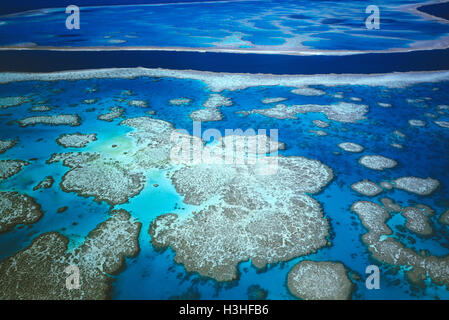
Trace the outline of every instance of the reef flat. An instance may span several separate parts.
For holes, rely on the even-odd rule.
[[[71,251],[67,251],[68,239],[64,236],[57,232],[46,233],[38,237],[26,248],[12,256],[0,262],[0,282],[2,286],[0,293],[0,299],[18,299],[57,300],[68,299],[73,300],[84,299],[88,300],[95,299],[106,299],[110,294],[112,279],[109,275],[119,273],[125,263],[124,258],[135,256],[139,251],[139,246],[137,241],[140,230],[141,224],[132,220],[126,210],[111,211],[111,217],[91,231],[82,244]],[[65,268],[75,266],[79,271],[80,281],[78,289],[69,290],[66,285],[67,272]]]
[[[120,107],[111,107],[109,110],[110,112],[103,114],[99,115],[97,119],[102,120],[110,122],[117,118],[121,117],[125,111],[125,109]]]
[[[360,158],[359,161],[360,164],[368,168],[375,170],[381,170],[394,168],[397,164],[398,163],[394,160],[383,156],[377,155],[365,155]]]
[[[23,167],[28,165],[31,164],[27,161],[19,160],[0,160],[0,181],[11,177],[21,171]]]
[[[13,147],[18,142],[15,140],[0,140],[0,154],[4,153],[5,152],[9,149]]]
[[[25,118],[17,121],[21,127],[32,126],[39,124],[57,126],[57,125],[80,126],[80,119],[78,115],[68,114],[63,115],[47,116],[34,116]]]
[[[262,114],[262,115],[278,119],[297,119],[297,114],[300,114],[312,112],[323,112],[329,120],[332,120],[345,123],[354,122],[365,119],[365,115],[368,111],[368,107],[364,105],[359,105],[343,102],[341,102],[334,105],[330,105],[326,106],[322,105],[296,105],[288,106],[284,104],[279,104],[272,108],[266,109],[254,109],[250,111],[244,111],[238,112],[246,116],[246,115],[253,113]]]
[[[200,165],[182,168],[173,174],[172,180],[178,192],[185,196],[184,202],[197,205],[206,204],[206,209],[193,213],[192,217],[181,219],[174,214],[169,214],[158,217],[151,225],[150,230],[153,245],[158,248],[172,247],[176,253],[175,261],[184,265],[188,271],[196,271],[203,275],[222,281],[229,281],[237,278],[237,263],[249,260],[260,269],[271,263],[284,261],[313,252],[327,244],[329,224],[323,216],[321,207],[317,201],[303,193],[317,193],[333,178],[332,170],[318,161],[298,157],[280,158],[277,175],[258,176],[250,166]],[[198,180],[203,181],[200,185],[194,182]],[[217,197],[224,200],[216,202]],[[207,205],[208,200],[213,202]]]
[[[371,181],[365,179],[352,185],[351,186],[352,189],[357,192],[367,196],[373,196],[377,195],[382,192],[382,190],[378,185]]]
[[[40,205],[31,197],[27,195],[14,192],[0,192],[0,234],[8,231],[18,224],[30,224],[36,222],[42,217],[42,213]]]
[[[352,283],[347,274],[349,272],[344,265],[340,263],[330,262],[317,262],[304,260],[294,266],[288,275],[288,287],[292,294],[299,298],[306,300],[345,300],[350,299],[352,290]]]
[[[56,140],[58,144],[66,148],[82,148],[86,146],[91,142],[97,140],[96,134],[86,134],[77,133],[73,134],[66,134],[62,135]]]
[[[421,195],[428,195],[432,193],[440,184],[438,180],[430,178],[425,179],[416,177],[402,177],[394,180],[394,184],[395,188],[405,190],[409,192]]]
[[[407,279],[413,283],[425,287],[426,285],[424,281],[429,277],[433,283],[449,286],[449,255],[443,257],[439,257],[431,255],[423,255],[406,246],[395,238],[389,237],[382,237],[393,233],[386,223],[390,217],[389,213],[382,207],[372,202],[362,201],[353,204],[352,209],[360,218],[363,224],[369,231],[361,237],[374,258],[382,262],[397,266],[407,266]],[[429,227],[423,220],[418,220],[416,215],[412,216],[407,213],[408,209],[405,214],[408,218],[408,227],[421,233],[429,233]],[[410,219],[415,220],[413,223]]]

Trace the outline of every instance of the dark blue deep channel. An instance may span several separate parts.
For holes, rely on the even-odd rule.
[[[415,71],[449,70],[449,49],[442,50],[429,50],[395,53],[378,53],[337,56],[298,56],[263,54],[208,53],[194,52],[159,51],[126,51],[122,50],[110,51],[60,51],[38,50],[10,50],[0,51],[0,72],[10,71],[21,72],[49,72],[71,70],[107,68],[139,67],[177,69],[190,69],[202,71],[246,73],[295,74],[304,74],[381,73]]]

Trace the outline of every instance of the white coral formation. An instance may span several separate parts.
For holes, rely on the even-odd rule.
[[[142,100],[132,100],[127,103],[131,106],[139,107],[144,108],[148,106],[148,103],[146,101]]]
[[[370,232],[376,236],[385,235],[390,235],[392,232],[390,228],[385,223],[390,216],[386,210],[380,206],[372,202],[366,201],[360,201],[353,204],[351,208],[355,213],[357,213],[363,224]]]
[[[404,244],[392,237],[384,237],[392,233],[388,227],[386,222],[390,216],[386,210],[375,203],[362,201],[354,203],[352,209],[360,218],[363,224],[369,231],[361,237],[363,241],[374,258],[384,263],[404,267],[409,281],[424,286],[426,285],[424,281],[428,277],[438,285],[449,285],[449,256],[440,257],[429,255],[422,255],[407,247]]]
[[[403,190],[420,195],[425,196],[429,195],[434,192],[439,185],[440,184],[438,180],[429,177],[425,179],[417,177],[407,176],[409,177],[402,177],[394,180],[393,183],[395,188]]]
[[[106,121],[110,122],[117,118],[121,117],[122,116],[124,112],[124,108],[118,107],[111,107],[109,110],[110,112],[103,114],[99,115],[98,118],[100,120]]]
[[[169,102],[170,105],[179,106],[186,105],[190,103],[191,101],[191,99],[187,98],[177,98],[173,99],[170,99]]]
[[[338,145],[340,148],[348,152],[353,152],[358,153],[363,151],[364,149],[364,147],[358,144],[350,142],[343,142]]]
[[[80,125],[80,119],[78,115],[70,114],[60,114],[62,115],[44,116],[34,116],[25,118],[18,121],[20,126],[24,127],[29,126],[33,126],[37,124],[50,125],[61,125],[76,126]]]
[[[54,182],[54,178],[51,176],[47,176],[34,187],[33,186],[33,191],[35,191],[41,189],[46,189],[51,188]]]
[[[139,193],[143,189],[145,182],[144,174],[148,169],[158,167],[167,167],[170,161],[170,152],[173,145],[171,141],[171,135],[174,129],[170,123],[147,117],[142,117],[124,120],[119,124],[131,127],[135,129],[126,135],[135,140],[135,146],[129,150],[127,156],[118,155],[113,158],[96,153],[74,153],[54,154],[46,163],[61,162],[71,169],[63,176],[61,187],[64,191],[73,192],[86,197],[92,196],[98,201],[105,201],[112,205],[124,203]]]
[[[40,235],[27,248],[4,260],[0,264],[0,282],[2,286],[0,293],[0,299],[4,300],[25,299],[52,300],[105,299],[110,297],[113,279],[110,275],[118,274],[125,266],[125,257],[135,257],[139,251],[138,238],[140,232],[141,224],[132,220],[125,210],[111,211],[111,217],[89,233],[82,245],[68,252],[68,238],[56,232],[52,232]],[[67,274],[66,268],[75,266],[79,270],[80,282],[80,289],[68,290],[66,283]]]
[[[382,190],[378,185],[371,181],[367,180],[362,180],[351,185],[351,188],[355,191],[361,194],[368,196],[375,196],[382,192]]]
[[[233,104],[230,98],[225,97],[219,94],[211,94],[207,100],[203,104],[204,109],[195,110],[189,115],[192,120],[197,121],[218,121],[222,120],[223,116],[218,108],[225,106],[230,106]]]
[[[29,162],[21,160],[0,160],[0,181],[8,178],[11,177],[21,171],[23,167],[29,165]]]
[[[313,120],[312,123],[316,126],[320,128],[325,128],[329,126],[329,123],[321,120]]]
[[[445,128],[449,128],[449,121],[434,121],[435,124],[441,127]]]
[[[84,99],[83,102],[85,104],[94,104],[99,100],[95,99]]]
[[[420,208],[416,207],[407,207],[402,211],[402,215],[407,219],[406,223],[406,227],[411,231],[416,233],[420,235],[427,236],[433,234],[433,230],[431,225],[430,225],[428,216]]]
[[[223,95],[217,94],[211,94],[204,104],[203,103],[203,107],[208,108],[216,108],[226,106],[232,106],[233,103],[232,102],[230,98],[222,96]]]
[[[419,127],[424,127],[426,126],[426,122],[422,120],[412,119],[407,122],[412,126]]]
[[[268,104],[281,102],[287,99],[288,98],[280,97],[276,97],[272,98],[266,98],[262,100],[263,105],[264,104]]]
[[[261,268],[270,263],[289,260],[295,257],[310,253],[327,244],[329,222],[323,218],[320,205],[312,198],[304,193],[317,193],[332,179],[332,170],[318,161],[299,157],[279,157],[279,166],[277,174],[261,176],[256,174],[253,167],[244,165],[214,165],[202,164],[182,167],[173,174],[172,180],[178,192],[185,197],[184,202],[189,204],[202,205],[203,209],[183,219],[173,214],[161,215],[151,224],[150,231],[153,245],[159,248],[172,247],[176,252],[176,261],[183,264],[188,271],[194,271],[220,281],[229,281],[237,278],[237,263],[250,259],[255,266]]]
[[[304,260],[298,263],[289,271],[287,282],[290,292],[297,297],[306,300],[346,300],[351,298],[353,284],[347,275],[348,271],[342,263],[334,262],[317,262]]]
[[[294,105],[288,106],[284,104],[279,104],[272,108],[266,109],[254,109],[250,111],[238,112],[245,115],[255,113],[278,119],[298,119],[297,115],[312,112],[317,112],[324,113],[328,119],[344,123],[353,123],[365,119],[365,116],[368,111],[368,106],[344,102],[338,102],[340,103],[328,105],[316,105],[312,104],[302,105]]]
[[[73,148],[82,148],[86,146],[91,142],[97,140],[96,134],[87,134],[75,133],[73,134],[64,134],[62,135],[58,138],[56,140],[58,144],[66,148],[72,147]]]
[[[385,189],[389,190],[393,189],[393,185],[389,182],[388,181],[384,181],[380,183],[381,187]]]
[[[372,87],[379,86],[391,88],[402,88],[419,83],[431,83],[449,80],[449,72],[445,71],[423,72],[414,72],[362,75],[355,74],[315,75],[280,75],[258,74],[244,74],[211,72],[188,70],[174,70],[158,68],[110,68],[108,69],[97,69],[74,71],[66,71],[46,73],[4,73],[0,75],[0,83],[7,83],[21,81],[36,81],[40,80],[47,81],[115,78],[124,79],[134,79],[138,77],[166,77],[170,78],[200,80],[205,83],[211,91],[220,92],[227,89],[231,91],[242,90],[250,87],[271,86],[280,86],[302,88],[312,85],[337,86],[358,84]]]
[[[377,155],[367,155],[365,156],[364,156],[359,159],[359,163],[368,168],[375,170],[381,170],[393,168],[398,164],[395,160],[383,156]]]
[[[48,106],[42,105],[38,106],[34,106],[29,109],[30,111],[35,112],[43,112],[50,111],[52,108]]]
[[[310,130],[308,131],[316,135],[317,136],[326,136],[328,135],[327,132],[326,132],[322,130]]]
[[[391,146],[398,149],[403,149],[403,145],[396,143],[391,143]]]
[[[87,162],[73,168],[63,176],[61,184],[61,189],[67,192],[74,192],[85,197],[93,196],[96,201],[105,201],[112,205],[126,203],[130,197],[137,195],[144,188],[145,178],[141,172],[132,172],[126,169],[117,162],[111,163],[100,160],[97,161]]]
[[[31,197],[25,194],[21,194],[17,192],[0,192],[0,233],[2,233],[11,230],[15,226],[19,224],[30,224],[36,222],[42,217],[42,213],[40,205]]]
[[[15,96],[13,97],[0,97],[0,109],[6,109],[6,108],[18,106],[29,101],[24,97],[19,96]]]
[[[306,96],[319,96],[324,95],[327,93],[322,90],[317,89],[308,87],[298,87],[300,88],[293,89],[291,92],[295,94]]]
[[[400,138],[404,138],[407,136],[400,131],[399,130],[395,130],[394,132],[393,130],[393,134]]]
[[[227,135],[220,138],[218,142],[213,148],[222,148],[225,150],[229,146],[235,150],[230,151],[236,153],[240,151],[242,155],[251,154],[267,154],[275,152],[285,149],[285,144],[273,139],[265,134],[259,134],[255,135]]]
[[[201,109],[193,111],[189,116],[192,120],[196,121],[200,121],[204,122],[209,121],[219,121],[223,119],[223,116],[219,109],[215,108],[209,108],[205,109]]]
[[[0,140],[0,154],[1,154],[5,152],[9,149],[13,147],[14,147],[17,142],[17,140]]]

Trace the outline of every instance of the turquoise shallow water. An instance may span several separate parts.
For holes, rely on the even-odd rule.
[[[433,121],[449,121],[449,112],[437,106],[447,104],[449,96],[449,82],[417,84],[406,88],[349,85],[328,87],[321,85],[313,86],[327,93],[321,96],[304,96],[291,93],[292,87],[254,87],[233,91],[224,90],[221,94],[231,99],[234,105],[220,108],[224,116],[222,121],[202,123],[202,129],[215,128],[224,133],[224,129],[279,129],[279,139],[288,146],[279,153],[286,156],[297,155],[319,160],[333,169],[336,178],[320,193],[313,196],[322,204],[325,214],[330,220],[332,246],[324,248],[313,254],[258,270],[249,261],[239,264],[240,278],[230,283],[220,283],[193,273],[187,273],[182,265],[174,264],[174,252],[170,249],[160,252],[153,250],[147,230],[151,221],[161,214],[169,212],[187,215],[196,208],[184,204],[164,172],[154,169],[146,173],[147,182],[143,191],[118,208],[125,209],[143,225],[139,240],[141,250],[138,256],[127,260],[127,268],[116,276],[112,296],[116,299],[158,299],[181,298],[222,299],[247,299],[249,286],[258,285],[269,293],[267,299],[295,299],[286,288],[286,275],[293,265],[304,258],[319,261],[340,261],[362,278],[354,280],[357,286],[352,298],[361,299],[418,299],[449,298],[448,290],[431,284],[424,290],[410,285],[401,272],[391,272],[391,266],[381,265],[381,290],[366,290],[364,284],[366,266],[375,263],[360,238],[366,231],[356,214],[350,211],[351,204],[360,200],[369,200],[380,204],[380,197],[390,197],[404,207],[420,203],[431,206],[437,212],[430,219],[436,233],[429,238],[423,238],[397,227],[404,224],[404,218],[397,212],[388,223],[393,231],[393,236],[416,250],[427,249],[432,255],[443,256],[449,254],[449,229],[437,222],[440,215],[449,208],[448,188],[449,182],[448,167],[449,129],[437,126]],[[0,234],[0,260],[24,248],[39,234],[50,231],[59,231],[68,237],[73,248],[99,223],[108,218],[109,205],[61,191],[58,185],[67,168],[58,163],[49,165],[44,162],[55,152],[82,151],[95,151],[114,152],[109,146],[132,129],[118,125],[121,119],[108,122],[97,120],[98,115],[107,112],[112,105],[125,108],[124,118],[148,116],[147,111],[156,111],[153,117],[171,122],[175,127],[192,131],[191,112],[200,108],[211,93],[205,84],[197,80],[141,77],[132,80],[114,79],[99,79],[49,82],[39,81],[18,82],[0,85],[0,97],[25,96],[31,100],[23,105],[0,110],[0,139],[19,139],[19,143],[13,148],[0,155],[0,159],[36,159],[20,173],[0,183],[0,190],[16,190],[29,194],[42,204],[44,215],[40,221],[29,226],[19,226],[7,233]],[[370,106],[365,120],[352,123],[329,121],[323,113],[300,114],[297,119],[280,120],[255,114],[242,117],[237,111],[274,107],[260,102],[266,97],[283,97],[285,105],[314,104],[330,105],[342,101]],[[402,176],[432,177],[440,180],[441,186],[430,196],[424,197],[397,190],[386,190],[374,198],[363,196],[351,190],[350,185],[365,178],[375,182],[389,181]],[[77,113],[81,118],[81,125],[76,127],[38,125],[31,127],[19,127],[14,121],[31,115]],[[98,139],[82,149],[64,148],[54,141],[61,133],[97,133]],[[370,170],[357,163],[362,154],[379,154],[395,159],[398,163],[396,168],[383,171]],[[340,150],[337,145],[345,140],[364,145],[365,150],[361,155]],[[317,136],[308,130],[319,130],[311,121],[317,119],[330,122],[330,126],[321,130],[328,132],[328,136]],[[56,182],[50,189],[32,190],[35,185],[47,175],[52,175]],[[168,100],[181,97],[189,98],[193,101],[187,106],[170,106]],[[40,113],[28,111],[33,104],[53,106],[52,111]],[[149,108],[130,107],[127,102],[134,99],[146,100]],[[427,125],[419,128],[408,125],[410,119],[424,120]],[[392,133],[398,129],[407,136],[400,139]],[[55,212],[61,206],[69,206],[68,210],[62,213]],[[378,101],[392,104],[391,108],[380,107]],[[394,141],[405,147],[399,150],[391,146]],[[92,104],[83,103],[84,99],[98,99]],[[126,90],[132,90],[132,96],[122,94]],[[342,99],[334,97],[336,93],[343,95]],[[362,98],[355,103],[351,97]]]
[[[267,1],[253,1],[190,3],[155,5],[143,5],[88,7],[81,7],[81,26],[79,30],[69,30],[65,28],[66,13],[64,8],[38,10],[6,16],[0,16],[0,45],[7,45],[83,47],[95,46],[106,47],[114,46],[123,47],[132,46],[206,48],[254,48],[265,50],[386,50],[394,48],[406,49],[415,46],[420,41],[442,39],[444,44],[449,32],[449,25],[428,19],[397,9],[401,6],[417,4],[412,0],[377,1],[375,5],[379,6],[381,26],[380,30],[366,30],[365,21],[369,15],[365,13],[366,7],[374,3],[366,0],[346,2],[342,5],[341,1],[299,1],[295,0]]]

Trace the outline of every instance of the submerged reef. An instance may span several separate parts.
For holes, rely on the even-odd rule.
[[[414,207],[407,207],[402,211],[402,215],[407,219],[406,224],[407,229],[420,235],[424,235],[425,236],[433,234],[433,229],[429,222],[429,214],[425,214],[420,208]]]
[[[120,107],[111,107],[109,110],[110,112],[103,114],[99,115],[98,118],[100,120],[106,121],[110,122],[117,118],[121,117],[125,111],[124,108]]]
[[[322,130],[310,130],[308,131],[316,135],[317,136],[326,136],[328,135],[327,132],[326,132]]]
[[[237,135],[233,134],[231,135],[227,135],[218,139],[217,143],[212,150],[216,149],[223,148],[223,150],[229,150],[228,147],[233,149],[232,152],[241,151],[241,156],[246,156],[249,154],[267,154],[275,152],[285,149],[285,145],[283,142],[275,141],[269,136],[263,134],[251,135]]]
[[[338,145],[340,148],[348,152],[353,152],[358,153],[363,151],[364,149],[364,147],[358,144],[350,142],[343,142]]]
[[[449,128],[449,121],[434,121],[434,123],[441,127],[445,128]]]
[[[4,153],[5,152],[9,149],[15,146],[17,142],[17,140],[0,140],[0,154]]]
[[[280,97],[276,97],[274,98],[266,98],[261,101],[264,104],[268,104],[281,102],[287,99],[287,98]]]
[[[35,112],[43,112],[50,111],[52,108],[48,106],[42,105],[38,105],[40,106],[34,106],[29,109],[30,111]]]
[[[378,185],[371,181],[365,179],[352,185],[351,186],[352,189],[357,192],[364,195],[369,196],[373,196],[377,195],[382,192],[382,190]]]
[[[348,271],[342,263],[332,262],[317,262],[305,260],[295,265],[289,272],[287,282],[290,292],[297,297],[306,300],[346,300],[351,298],[353,285],[348,276]]]
[[[68,148],[70,147],[75,148],[82,148],[86,146],[91,142],[97,140],[97,136],[94,132],[94,134],[87,134],[76,133],[72,134],[64,134],[60,136],[60,137],[56,139],[57,143],[62,146]]]
[[[192,112],[190,115],[190,119],[197,121],[219,121],[223,119],[223,115],[218,108],[225,106],[230,106],[233,104],[230,98],[225,97],[219,94],[211,94],[207,100],[203,104],[204,109],[200,109]]]
[[[394,180],[393,182],[395,188],[404,190],[413,193],[424,196],[429,195],[437,189],[440,184],[438,180],[430,178],[422,179],[424,178],[413,177],[402,177]]]
[[[47,176],[34,187],[33,186],[33,191],[35,191],[41,189],[46,189],[51,188],[54,182],[54,178],[51,176]]]
[[[351,208],[359,217],[364,225],[369,231],[362,236],[363,241],[373,257],[379,261],[392,265],[409,267],[405,271],[407,275],[407,279],[413,283],[425,287],[425,281],[428,276],[436,285],[449,285],[449,255],[443,257],[439,257],[430,255],[423,255],[406,246],[395,238],[391,237],[384,237],[392,234],[391,230],[385,222],[391,217],[387,210],[375,203],[365,201],[361,201],[353,204]],[[424,224],[417,229],[426,230],[425,224]]]
[[[169,100],[169,104],[171,105],[178,106],[186,105],[190,103],[191,101],[191,99],[187,98],[177,98]]]
[[[0,192],[0,233],[6,232],[10,230],[15,226],[19,224],[30,224],[39,220],[42,216],[41,206],[31,197],[25,194],[21,194],[17,192]]]
[[[407,122],[412,126],[419,127],[424,127],[426,126],[426,122],[422,120],[412,119]]]
[[[284,104],[279,104],[272,108],[264,109],[255,109],[248,111],[240,111],[236,112],[245,116],[254,113],[277,119],[298,119],[297,115],[312,112],[317,112],[324,113],[328,119],[344,123],[353,123],[357,121],[365,119],[365,115],[368,111],[368,106],[344,102],[340,102],[336,104],[326,105],[315,105],[311,104],[305,105],[294,105],[288,106]]]
[[[448,210],[444,212],[440,217],[438,221],[442,224],[449,225],[449,210]]]
[[[368,168],[375,170],[381,170],[394,168],[397,164],[398,163],[394,160],[383,156],[377,155],[368,155],[364,156],[359,159],[359,163]]]
[[[182,167],[173,174],[172,179],[177,191],[185,197],[184,202],[188,204],[201,205],[205,208],[187,217],[180,218],[175,214],[162,215],[153,221],[149,231],[154,246],[161,249],[170,246],[176,253],[175,261],[184,265],[188,271],[193,271],[220,281],[230,281],[237,278],[237,264],[249,260],[258,268],[264,268],[267,264],[284,261],[313,252],[327,244],[329,223],[323,216],[321,207],[317,201],[304,193],[318,193],[333,177],[332,170],[318,161],[299,157],[279,157],[277,175],[257,175],[253,167],[246,165],[216,165],[202,164]]]
[[[19,160],[0,160],[0,181],[8,178],[11,177],[21,171],[23,167],[28,165],[31,164],[27,161]]]
[[[142,100],[132,100],[127,103],[131,106],[139,107],[144,108],[148,106],[148,103],[146,101]]]
[[[4,97],[0,98],[0,108],[3,109],[18,106],[27,102],[28,102],[28,99],[24,97],[19,97],[21,96],[17,97]]]
[[[63,161],[63,165],[71,168],[63,177],[60,185],[61,189],[67,192],[74,192],[82,196],[88,197],[93,196],[96,201],[105,201],[112,205],[120,204],[127,202],[129,198],[134,196],[142,191],[145,181],[145,177],[139,172],[135,172],[131,169],[127,169],[124,164],[117,161],[111,161],[103,158],[98,154],[69,153],[67,154],[55,154],[46,162],[51,163],[59,161]]]
[[[64,115],[42,116],[34,116],[25,118],[18,121],[20,126],[23,127],[29,126],[33,126],[37,124],[50,125],[57,125],[80,126],[80,119],[78,115],[68,114],[62,114]]]
[[[64,236],[57,232],[46,233],[39,236],[26,248],[0,262],[0,299],[74,300],[83,299],[104,299],[110,297],[111,284],[113,279],[110,275],[116,274],[122,270],[125,264],[125,257],[136,256],[139,251],[138,238],[140,232],[141,224],[132,220],[125,210],[111,211],[111,217],[91,231],[80,246],[69,251],[67,250],[68,239]],[[68,267],[76,267],[79,271],[80,282],[78,289],[67,289]]]
[[[325,128],[329,126],[329,123],[321,120],[313,120],[312,123],[316,126],[320,128]]]
[[[324,95],[327,93],[322,90],[317,89],[308,87],[301,87],[299,88],[293,89],[291,92],[295,94],[306,96],[319,96]]]

